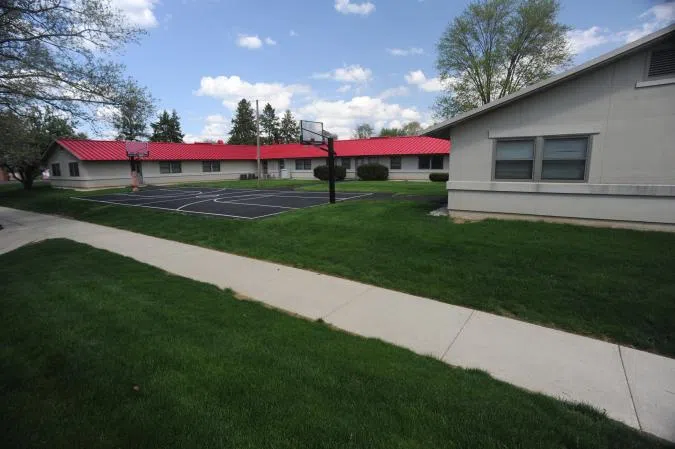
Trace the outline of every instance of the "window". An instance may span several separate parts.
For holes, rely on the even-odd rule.
[[[285,161],[284,159],[280,159],[279,162],[279,169],[281,170],[285,169]]]
[[[494,179],[499,180],[529,180],[533,179],[534,145],[534,140],[508,140],[504,141],[497,141],[496,148],[494,172]]]
[[[431,156],[418,156],[418,169],[443,169],[443,155],[433,155]]]
[[[495,145],[493,179],[498,180],[553,181],[585,181],[586,177],[591,144],[591,138],[587,136],[576,136],[572,137],[541,137],[530,139],[508,140],[498,140]]]
[[[402,160],[401,156],[391,156],[390,159],[390,169],[401,169],[402,164]]]
[[[202,168],[203,172],[220,172],[220,161],[203,161],[202,164]]]
[[[79,169],[79,164],[76,162],[72,162],[68,164],[69,166],[69,173],[71,177],[78,177],[80,176]]]
[[[588,137],[581,138],[566,138],[544,139],[542,164],[541,175],[541,180],[584,180],[585,178],[588,142]]]
[[[374,164],[378,163],[378,158],[376,157],[367,157],[367,163],[370,164]]]
[[[351,169],[351,158],[341,158],[341,166],[345,168],[346,169]]]
[[[60,163],[55,163],[51,165],[51,176],[57,177],[61,177]]]
[[[295,162],[295,169],[298,170],[311,170],[311,159],[296,159]]]
[[[182,169],[181,162],[179,161],[161,161],[159,165],[160,165],[160,174],[181,173]]]

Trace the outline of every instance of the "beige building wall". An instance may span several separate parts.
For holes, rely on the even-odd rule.
[[[356,164],[358,159],[363,163],[372,162],[381,164],[389,168],[389,179],[394,180],[410,180],[429,181],[429,173],[440,172],[447,172],[449,164],[449,155],[443,155],[443,169],[418,169],[418,156],[402,156],[401,165],[401,169],[391,169],[390,156],[362,157],[351,157],[351,169],[347,169],[347,179],[356,179]],[[286,165],[292,178],[297,179],[314,179],[313,170],[316,167],[327,163],[325,158],[312,158],[312,170],[295,170],[295,159],[286,159]],[[341,165],[341,159],[339,156],[336,160],[336,165]]]
[[[614,62],[552,88],[454,126],[451,131],[452,149],[450,160],[448,191],[448,207],[453,212],[486,212],[664,223],[675,223],[675,83],[644,87],[638,85],[644,78],[649,52],[645,50]],[[513,182],[492,180],[495,139],[505,138],[561,136],[567,135],[587,135],[591,137],[587,182]]]

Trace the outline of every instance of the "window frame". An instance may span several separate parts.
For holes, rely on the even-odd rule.
[[[51,163],[51,171],[50,176],[53,177],[62,177],[60,163],[61,162]]]
[[[69,171],[69,177],[80,177],[79,164],[78,162],[70,162],[68,163]]]
[[[295,161],[295,171],[311,171],[312,169],[312,159],[310,158],[296,158]],[[298,164],[301,160],[302,162],[302,168],[298,168]],[[309,164],[309,168],[306,168],[307,164],[307,161]]]
[[[219,160],[212,160],[208,161],[202,161],[202,172],[205,173],[217,173],[221,171],[221,165]],[[214,165],[217,169],[218,170],[214,170]],[[207,165],[209,169],[207,171],[206,169]]]
[[[401,170],[402,168],[402,156],[398,155],[399,156],[390,156],[389,161],[389,169],[392,170]],[[398,161],[397,167],[394,166],[394,160]]]
[[[169,174],[181,174],[182,172],[182,162],[180,161],[173,160],[169,160],[167,161],[159,161],[159,170],[160,174],[164,175]],[[163,173],[162,169],[162,164],[168,164],[169,168],[168,172],[164,171]],[[176,164],[178,168],[178,170],[174,172],[174,164]]]
[[[592,155],[593,141],[593,135],[585,133],[583,134],[572,134],[546,135],[534,137],[530,136],[525,137],[501,138],[494,138],[492,144],[492,154],[491,181],[496,182],[551,183],[588,183]],[[565,139],[576,139],[580,139],[584,138],[587,139],[587,147],[583,179],[577,180],[551,179],[542,179],[541,176],[543,164],[543,156],[545,140]],[[532,140],[534,144],[532,176],[531,179],[497,179],[495,176],[497,148],[498,141],[522,141],[524,140]]]

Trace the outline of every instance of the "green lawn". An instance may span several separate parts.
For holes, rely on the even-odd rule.
[[[390,181],[348,181],[336,182],[336,192],[378,192],[400,194],[423,195],[434,195],[445,196],[447,192],[445,183],[441,182]],[[265,189],[272,188],[293,188],[297,190],[312,191],[328,191],[328,183],[316,180],[280,179],[282,180],[261,180],[259,187]],[[257,188],[258,180],[232,181],[221,181],[190,183],[182,184],[192,186],[217,187],[244,188]]]
[[[431,204],[406,201],[352,201],[297,211],[258,221],[239,221],[71,200],[72,192],[43,188],[28,192],[19,191],[0,193],[0,205],[65,215],[92,222],[332,274],[414,294],[625,344],[673,357],[675,353],[675,285],[675,234],[511,221],[486,221],[468,224],[452,224],[447,218],[427,216]]]
[[[236,300],[229,291],[177,277],[117,255],[66,240],[50,240],[0,256],[0,277],[3,281],[0,321],[0,428],[5,448],[57,449],[62,448],[398,448],[655,448],[667,445],[609,419],[585,406],[573,406],[496,381],[482,372],[453,368],[394,346],[334,331],[322,324],[294,318],[253,302]]]
[[[344,181],[336,183],[336,191],[347,192],[387,192],[399,194],[428,195],[438,195],[443,196],[447,195],[446,183],[442,182],[426,182],[404,181]],[[328,183],[324,182],[316,182],[306,186],[300,186],[297,190],[318,191],[328,191]]]

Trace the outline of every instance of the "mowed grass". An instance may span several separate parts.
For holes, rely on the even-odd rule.
[[[0,194],[0,205],[64,215],[83,220],[336,275],[372,284],[628,345],[673,357],[675,353],[675,234],[513,221],[487,221],[460,225],[449,222],[447,218],[427,216],[433,204],[405,201],[350,201],[283,214],[269,219],[250,221],[231,220],[72,200],[70,196],[83,194],[44,188],[29,192],[18,191]]]
[[[416,195],[434,195],[447,196],[446,184],[442,182],[410,181],[360,181],[349,180],[336,182],[336,192],[375,192]],[[328,183],[317,180],[278,179],[276,180],[260,180],[259,187],[257,180],[231,181],[221,181],[189,183],[183,185],[199,187],[257,188],[267,189],[282,188],[290,188],[303,191],[329,191]]]
[[[67,240],[50,240],[0,256],[0,277],[3,281],[0,321],[0,427],[5,448],[278,448],[647,448],[668,447],[663,443],[611,420],[586,406],[567,404],[502,383],[481,372],[458,369],[387,344],[334,331],[324,325],[295,318],[252,302],[236,300],[231,292],[175,276],[138,262]]]
[[[421,195],[430,195],[447,196],[446,184],[442,182],[406,181],[343,181],[336,183],[336,191],[341,192],[379,192],[400,194]],[[309,185],[298,186],[297,190],[314,191],[328,191],[328,182],[317,182]]]

